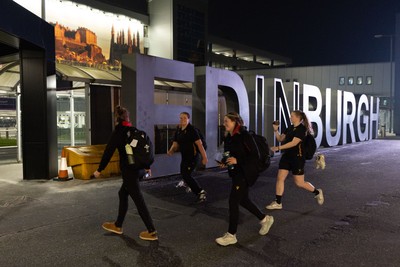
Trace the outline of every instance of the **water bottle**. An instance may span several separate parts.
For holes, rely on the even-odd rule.
[[[130,144],[126,144],[125,146],[125,150],[127,155],[128,160],[128,164],[131,165],[135,164],[135,160],[134,159],[132,147],[131,148]]]
[[[223,153],[222,163],[223,162],[225,163],[230,156],[231,158],[230,151],[227,151]],[[234,165],[232,164],[227,164],[228,170],[232,170],[234,169]]]

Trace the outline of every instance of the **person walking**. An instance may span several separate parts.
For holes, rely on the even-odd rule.
[[[244,126],[243,121],[239,114],[235,112],[231,112],[224,116],[224,124],[226,132],[226,136],[224,142],[224,157],[220,163],[220,167],[227,167],[229,175],[232,179],[232,184],[229,199],[229,223],[228,232],[215,240],[220,246],[227,246],[237,243],[237,239],[236,235],[239,217],[239,205],[246,209],[260,220],[261,228],[258,233],[265,236],[269,231],[274,221],[274,218],[261,212],[259,208],[253,203],[249,197],[249,186],[246,180],[254,175],[258,175],[258,171],[255,165],[258,160],[259,152],[254,140]]]
[[[284,191],[284,184],[289,172],[292,172],[295,184],[299,187],[313,193],[316,200],[319,205],[324,204],[324,198],[322,189],[317,189],[309,182],[305,181],[304,168],[305,164],[304,147],[303,142],[307,134],[312,134],[312,129],[306,114],[300,110],[292,111],[290,117],[292,125],[287,128],[284,133],[280,134],[279,131],[279,123],[273,123],[273,127],[276,138],[277,141],[283,143],[279,146],[271,147],[271,150],[275,152],[281,150],[283,154],[282,155],[279,163],[279,167],[276,184],[276,199],[270,204],[265,207],[270,210],[277,209],[282,209],[282,198]]]
[[[150,165],[146,169],[139,169],[134,165],[128,165],[128,158],[125,147],[128,137],[128,133],[132,125],[129,118],[129,114],[128,110],[118,105],[115,110],[116,126],[105,149],[100,163],[98,169],[93,173],[96,178],[100,177],[101,171],[105,169],[116,149],[118,149],[119,154],[122,179],[122,184],[118,193],[119,197],[119,203],[118,216],[116,222],[106,222],[101,226],[106,230],[118,234],[122,234],[123,232],[122,226],[128,210],[128,198],[131,197],[135,204],[139,214],[147,229],[139,234],[140,239],[149,241],[158,240],[158,236],[151,217],[141,192],[139,184],[139,178],[144,176],[146,172],[151,175]]]
[[[180,115],[180,123],[178,129],[175,134],[172,145],[167,154],[171,156],[177,151],[180,150],[182,159],[180,166],[180,173],[183,179],[186,184],[190,189],[198,198],[198,202],[204,202],[206,199],[206,191],[200,187],[197,181],[193,178],[192,173],[196,168],[199,163],[200,157],[201,154],[201,162],[204,166],[208,163],[207,155],[204,148],[199,134],[195,128],[190,124],[190,114],[186,112],[182,112]]]

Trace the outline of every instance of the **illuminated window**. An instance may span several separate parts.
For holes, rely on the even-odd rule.
[[[339,80],[339,85],[345,85],[345,77],[340,77]]]
[[[363,83],[363,77],[362,76],[358,76],[357,79],[357,85],[362,85]]]
[[[348,77],[348,85],[353,85],[354,83],[354,77]]]
[[[372,76],[367,76],[366,79],[366,83],[367,85],[371,85],[372,83]]]

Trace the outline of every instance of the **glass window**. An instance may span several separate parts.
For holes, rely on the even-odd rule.
[[[171,147],[175,133],[177,129],[177,125],[163,125],[159,124],[154,126],[155,135],[155,139],[154,146],[155,154],[166,154],[169,148]]]
[[[339,85],[345,85],[345,77],[339,77]]]
[[[349,78],[348,76],[348,85],[353,85],[354,83],[354,77],[350,76]]]
[[[358,76],[357,79],[357,85],[362,85],[363,83],[363,77],[362,76]]]
[[[372,76],[367,76],[366,79],[366,83],[367,85],[371,85],[372,83]]]

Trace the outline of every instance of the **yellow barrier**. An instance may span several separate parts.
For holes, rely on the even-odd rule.
[[[101,160],[101,158],[105,149],[106,145],[91,145],[89,146],[77,146],[63,147],[64,151],[67,161],[67,165],[71,167],[73,172],[74,178],[79,179],[91,179],[93,174],[97,169]],[[103,177],[108,177],[120,175],[119,157],[118,150],[116,150],[107,166],[101,173]]]

